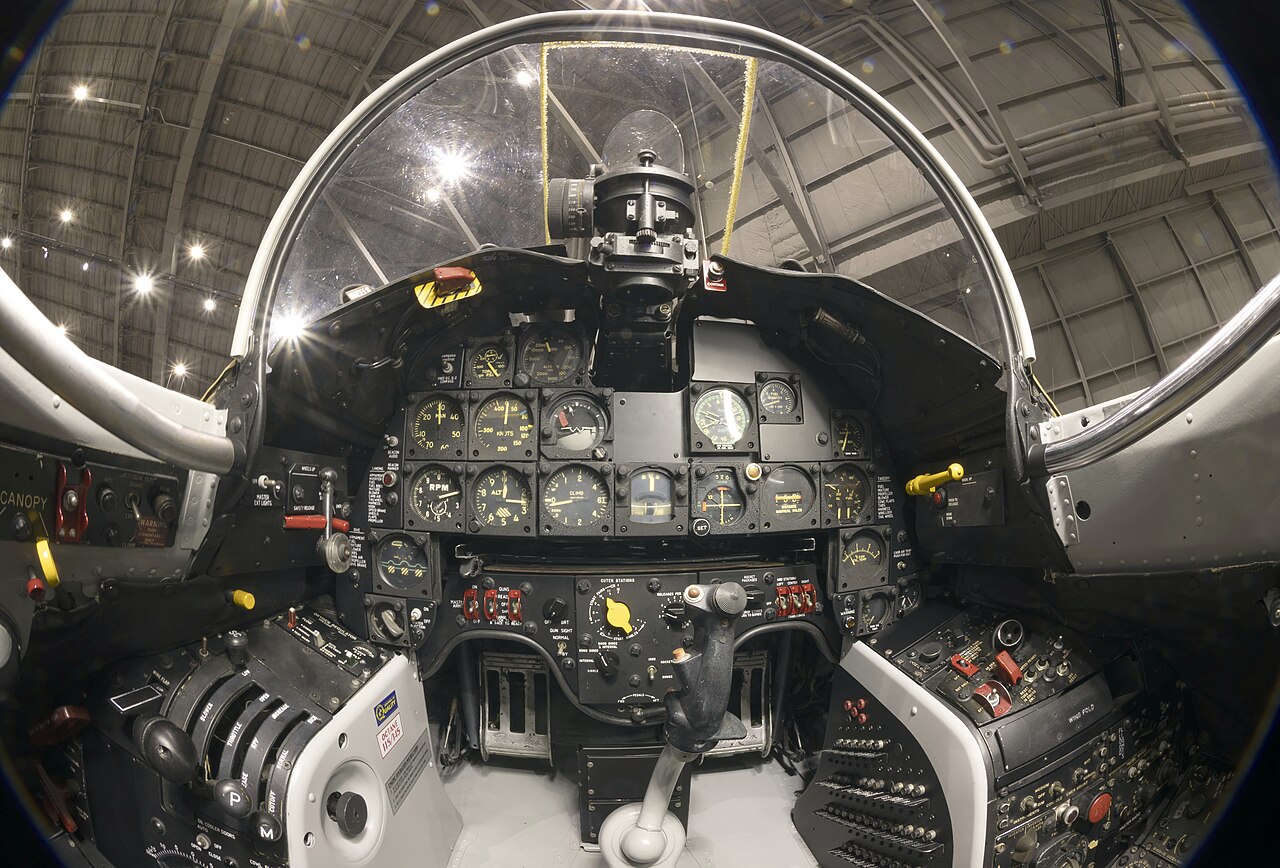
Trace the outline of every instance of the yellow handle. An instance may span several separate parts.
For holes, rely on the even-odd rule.
[[[47,539],[38,539],[35,544],[40,564],[47,586],[55,589],[60,583],[60,577],[53,556],[50,544]]]
[[[924,496],[933,492],[938,486],[951,481],[958,481],[964,477],[964,468],[958,463],[952,463],[945,470],[930,474],[920,475],[910,480],[906,486],[907,495],[918,496]]]
[[[606,620],[609,625],[624,632],[628,636],[632,631],[629,608],[625,603],[619,602],[606,598]]]
[[[234,605],[245,610],[251,610],[255,607],[256,603],[254,595],[248,591],[240,590],[234,590],[231,595],[231,600]]]

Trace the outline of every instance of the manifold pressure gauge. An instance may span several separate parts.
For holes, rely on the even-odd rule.
[[[462,457],[464,450],[464,431],[463,412],[458,402],[448,396],[439,395],[430,397],[417,407],[410,424],[410,439],[417,454],[436,457]]]

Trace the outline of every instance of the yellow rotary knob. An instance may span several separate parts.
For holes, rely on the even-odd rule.
[[[606,597],[606,620],[609,625],[624,632],[627,636],[632,632],[631,621],[631,615],[628,605]]]

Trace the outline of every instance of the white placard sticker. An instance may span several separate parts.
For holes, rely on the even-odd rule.
[[[403,737],[400,715],[396,714],[391,720],[387,722],[377,734],[377,739],[381,757],[385,758],[388,754]]]

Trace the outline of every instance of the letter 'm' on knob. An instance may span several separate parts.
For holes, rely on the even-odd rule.
[[[177,784],[186,784],[195,778],[198,764],[198,756],[193,742],[187,733],[167,718],[155,714],[138,718],[134,725],[133,731],[135,742],[147,764],[163,778]]]
[[[279,840],[282,831],[279,821],[271,814],[265,811],[258,811],[253,814],[251,825],[260,840],[268,842]]]
[[[215,800],[224,811],[229,815],[236,818],[245,818],[252,812],[251,798],[246,788],[237,779],[225,779],[217,782],[213,790]]]
[[[326,804],[327,814],[337,825],[344,836],[352,838],[360,834],[365,827],[368,817],[367,805],[363,797],[355,792],[336,792],[329,795]]]

